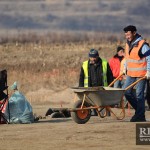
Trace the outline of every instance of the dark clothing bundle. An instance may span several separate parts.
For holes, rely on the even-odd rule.
[[[147,103],[150,110],[150,81],[148,79],[147,81],[147,93],[146,95]]]
[[[104,86],[103,79],[103,73],[102,62],[101,58],[98,58],[98,61],[94,64],[90,64],[90,61],[88,61],[88,82],[89,80],[88,84],[88,88],[89,87]],[[113,77],[112,72],[110,68],[109,64],[107,64],[107,79],[108,85],[113,81]],[[82,66],[81,69],[79,81],[79,87],[84,87],[84,71]]]

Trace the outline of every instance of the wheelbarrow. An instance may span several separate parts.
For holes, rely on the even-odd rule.
[[[124,119],[125,115],[124,101],[123,98],[125,91],[134,86],[140,81],[144,79],[145,79],[145,77],[141,78],[126,88],[124,89],[119,88],[115,88],[111,87],[123,74],[122,74],[116,78],[108,87],[101,87],[103,86],[97,87],[89,87],[83,88],[85,87],[72,87],[73,90],[76,96],[76,99],[78,96],[79,100],[75,100],[75,102],[72,109],[70,109],[72,119],[77,123],[80,124],[84,124],[89,121],[89,120],[91,116],[91,110],[96,110],[97,113],[99,117],[103,118],[106,117],[108,112],[112,113],[115,117],[116,119],[120,120]],[[121,111],[119,116],[113,111],[111,106],[118,104],[119,102],[120,104]],[[99,109],[106,109],[106,112],[103,116],[100,112]]]

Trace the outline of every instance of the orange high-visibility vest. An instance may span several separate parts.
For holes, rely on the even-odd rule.
[[[132,77],[141,77],[145,76],[146,72],[147,62],[146,63],[146,58],[144,57],[145,58],[140,58],[138,54],[145,41],[146,40],[140,40],[138,43],[138,45],[133,47],[133,48],[130,53],[129,55],[129,47],[127,43],[126,46],[126,54],[127,70],[127,75],[131,76]]]

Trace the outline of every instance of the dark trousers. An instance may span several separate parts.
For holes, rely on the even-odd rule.
[[[142,118],[145,117],[145,100],[144,93],[146,82],[146,80],[142,80],[136,84],[136,96],[133,92],[133,88],[131,88],[125,91],[125,96],[126,98],[134,109],[135,109],[135,113],[136,117]],[[139,79],[140,78],[127,76],[126,79],[125,85],[124,88],[128,87],[130,85],[135,82],[135,81]]]
[[[147,81],[147,91],[146,95],[147,103],[150,109],[150,81],[148,79]]]

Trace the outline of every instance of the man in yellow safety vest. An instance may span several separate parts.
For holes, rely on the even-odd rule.
[[[105,59],[101,59],[97,50],[95,49],[91,49],[89,53],[89,60],[83,62],[81,69],[79,81],[79,87],[90,87],[103,86],[107,86],[113,81],[113,77],[112,72],[108,63]]]

